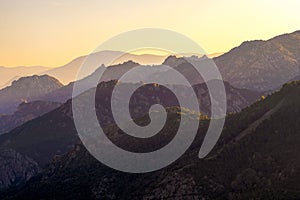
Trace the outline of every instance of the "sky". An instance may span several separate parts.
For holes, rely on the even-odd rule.
[[[262,39],[268,39],[281,34],[300,30],[300,0],[294,0],[166,0],[25,0],[0,0],[0,66],[34,66],[39,65],[49,67],[57,67],[65,64],[77,57],[91,53],[100,44],[113,36],[123,32],[141,28],[162,28],[172,30],[183,34],[195,41],[208,53],[225,52],[247,40]]]

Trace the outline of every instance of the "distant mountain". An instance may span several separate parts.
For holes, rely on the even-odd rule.
[[[85,60],[88,56],[82,56],[73,60],[67,64],[62,66],[58,66],[53,68],[47,67],[38,66],[22,67],[0,67],[0,89],[5,87],[10,86],[13,81],[25,76],[40,75],[44,75],[46,74],[54,77],[64,84],[68,84],[76,80],[77,75],[78,71]],[[91,62],[86,66],[85,71],[79,79],[84,78],[94,72],[95,66],[108,65],[114,65],[122,63],[131,60],[138,63],[143,64],[158,64],[162,63],[167,56],[154,55],[148,54],[137,55],[133,54],[116,51],[102,51],[89,55],[91,60]],[[112,63],[109,62],[111,58],[118,58]]]
[[[224,79],[234,86],[237,87],[260,91],[267,91],[279,88],[284,84],[295,77],[300,75],[300,31],[295,32],[278,36],[266,41],[259,40],[246,42],[226,53],[214,59],[215,62],[219,68]]]
[[[276,89],[282,86],[282,85],[300,74],[300,30],[293,33],[281,35],[265,41],[259,40],[243,42],[240,46],[234,48],[228,52],[223,54],[211,54],[207,56],[213,59],[217,65],[225,81],[236,87],[259,91],[268,91]],[[0,83],[0,88],[9,85],[11,81],[21,76],[29,74],[47,74],[57,78],[64,84],[68,84],[73,81],[85,78],[94,72],[95,66],[108,65],[116,65],[131,60],[143,64],[158,64],[163,63],[167,56],[161,56],[145,54],[143,55],[137,55],[115,51],[102,51],[89,55],[89,63],[86,63],[84,70],[78,78],[77,73],[87,56],[82,56],[63,66],[50,69],[46,69],[42,67],[14,68],[6,68],[0,67],[1,80]],[[113,58],[118,58],[112,63],[108,62]],[[186,56],[192,56],[189,52]],[[174,62],[173,67],[177,64]],[[196,55],[201,57],[203,55]],[[18,70],[21,72],[16,73]],[[20,71],[21,69],[26,71]]]
[[[282,85],[291,80],[296,80],[293,78],[300,75],[300,31],[295,32],[278,36],[266,41],[260,40],[243,42],[240,46],[232,49],[232,50],[217,57],[213,58],[213,60],[218,67],[224,81],[229,82],[233,87],[242,88],[259,91],[271,91],[280,88]],[[188,77],[194,81],[198,79],[198,83],[203,82],[203,80],[199,80],[198,75],[191,70],[184,70],[191,65],[186,59],[192,59],[204,62],[209,62],[207,57],[196,56],[188,57],[182,57],[170,56],[162,63],[175,68],[184,73],[187,73]]]
[[[24,67],[1,67],[0,65],[0,89],[1,89],[5,87],[10,86],[13,81],[25,76],[31,76],[49,70],[50,68],[40,66]]]
[[[110,169],[96,160],[86,150],[80,143],[68,153],[62,156],[56,156],[51,164],[39,175],[29,181],[25,186],[17,188],[2,194],[3,199],[50,199],[54,196],[58,199],[78,199],[82,198],[89,199],[174,199],[234,199],[300,199],[300,159],[299,155],[300,129],[300,123],[298,115],[300,111],[300,82],[293,82],[286,85],[279,91],[245,109],[240,113],[228,116],[220,140],[208,157],[202,160],[198,159],[198,152],[208,123],[207,119],[200,121],[200,128],[196,139],[187,152],[173,164],[161,170],[155,172],[143,174],[129,174]],[[152,149],[152,145],[140,145],[136,142],[128,143],[117,127],[112,126],[109,133],[115,136],[119,145],[132,146],[136,145],[146,151]],[[164,134],[169,135],[176,132],[177,126],[171,120],[168,124],[168,130]],[[175,110],[170,110],[171,118],[176,120],[180,113]],[[155,139],[152,144],[162,143],[166,142],[163,137]],[[184,115],[189,115],[191,120],[198,120],[193,114],[187,111]],[[141,117],[142,121],[147,119]]]
[[[55,77],[60,80],[64,84],[68,84],[73,81],[82,79],[88,76],[94,72],[96,66],[100,66],[102,65],[109,66],[107,65],[114,66],[130,61],[144,65],[158,65],[164,62],[168,55],[160,55],[144,54],[138,55],[116,51],[100,51],[87,56],[82,56],[75,59],[69,63],[63,66],[54,68],[39,74],[47,74],[51,76]],[[85,70],[82,72],[80,77],[77,77],[77,74],[81,66],[85,61],[88,56],[89,58],[88,63],[85,63]],[[214,54],[209,54],[208,56],[214,57],[223,53],[216,53]],[[193,55],[191,52],[189,56]],[[111,77],[110,80],[114,80]],[[111,59],[113,62],[111,63]]]
[[[12,85],[0,90],[0,114],[10,114],[16,111],[18,105],[23,102],[38,100],[42,96],[63,86],[58,80],[54,78],[47,75],[40,76],[34,75],[35,76],[24,77],[17,80],[12,83]]]
[[[121,64],[114,65],[106,67],[103,65],[98,68],[95,72],[88,76],[78,81],[80,83],[81,87],[79,91],[73,96],[76,96],[96,86],[95,83],[104,81],[119,80],[122,76],[124,74],[135,67],[140,65],[132,61],[128,61]],[[127,77],[132,77],[128,83],[139,83],[139,80],[147,81],[151,81],[154,77],[158,78],[162,80],[168,77],[168,81],[172,82],[172,81],[176,82],[176,77],[173,76],[173,74],[167,74],[170,72],[161,66],[163,65],[153,65],[151,66],[147,65],[145,66],[140,66],[145,69],[143,73],[132,73]],[[190,84],[195,85],[201,84],[204,82],[198,79],[200,75],[194,72],[193,68],[190,64],[186,62],[185,58],[178,58],[174,56],[169,56],[162,64],[167,65],[173,67],[177,70],[182,74],[187,76]],[[51,92],[43,96],[40,100],[59,102],[64,102],[72,97],[74,82]],[[253,94],[253,98],[250,98],[249,102],[253,102],[252,99],[258,97],[259,92],[255,92],[248,90],[240,90],[239,92],[243,91],[243,96],[249,98]],[[206,57],[194,57],[194,59],[199,60],[206,62],[210,65],[212,61]],[[233,91],[238,91],[235,87]],[[227,87],[232,87],[230,86],[226,83]],[[249,95],[245,95],[248,91]],[[192,60],[193,58],[187,58]],[[100,74],[102,75],[100,80]]]
[[[19,105],[17,109],[13,114],[9,115],[0,115],[0,135],[9,131],[27,122],[44,114],[53,110],[61,105],[61,103],[50,102],[38,101],[34,101],[28,103],[24,102]]]
[[[95,66],[108,65],[117,65],[128,61],[132,61],[137,62],[141,64],[160,64],[167,57],[165,56],[152,55],[148,54],[138,55],[116,51],[101,51],[87,56],[82,56],[73,60],[69,63],[63,66],[55,68],[40,74],[47,74],[54,77],[58,78],[63,84],[67,84],[76,80],[82,79],[89,75],[93,73],[95,69]],[[89,56],[89,63],[85,63],[85,69],[79,78],[77,74],[81,66],[85,60]],[[112,64],[110,61],[116,58]]]
[[[92,88],[97,86],[98,85],[94,83],[99,83],[103,81],[109,81],[119,79],[124,73],[133,68],[139,65],[139,64],[132,61],[128,61],[121,64],[114,65],[107,67],[106,68],[103,64],[95,71],[91,74],[78,81],[82,87],[78,92],[79,93],[73,95],[76,96]],[[74,82],[72,82],[67,85],[44,95],[41,99],[42,100],[58,102],[62,102],[63,103],[72,97]],[[100,78],[100,74],[102,74],[101,80]]]
[[[162,63],[169,55],[160,55],[144,54],[138,55],[130,53],[126,53],[118,51],[101,51],[88,55],[90,62],[85,67],[85,71],[81,77],[77,77],[77,73],[81,66],[84,62],[87,56],[81,56],[62,66],[50,67],[35,66],[21,67],[0,67],[0,89],[5,87],[10,86],[13,81],[25,76],[40,75],[46,74],[54,77],[64,84],[68,84],[76,80],[84,78],[94,72],[95,66],[108,65],[117,65],[129,61],[137,62],[143,65],[157,65]],[[211,58],[224,54],[222,53],[214,53],[207,56]],[[108,62],[113,58],[118,58],[112,63]],[[194,55],[194,53],[189,53],[184,56],[189,56]]]

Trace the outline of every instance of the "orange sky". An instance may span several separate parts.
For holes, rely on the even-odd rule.
[[[175,0],[141,0],[137,1],[129,0],[30,0],[23,1],[15,0],[0,0],[0,25],[1,29],[0,36],[0,66],[22,66],[41,65],[51,67],[56,67],[62,65],[79,56],[89,54],[102,42],[113,36],[122,32],[144,27],[164,28],[176,31],[186,35],[200,44],[208,53],[219,52],[225,52],[238,45],[245,40],[262,39],[267,39],[280,34],[300,30],[300,10],[300,0],[286,0],[282,1],[266,0],[190,0],[183,1]]]

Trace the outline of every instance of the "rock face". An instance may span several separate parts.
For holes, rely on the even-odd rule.
[[[4,115],[0,116],[0,135],[9,131],[15,128],[20,125],[24,124],[24,123],[42,115],[52,110],[53,110],[61,105],[61,103],[50,102],[38,101],[34,101],[28,103],[24,102],[20,104],[15,112],[11,115]]]
[[[24,183],[24,182],[28,180],[39,172],[40,168],[39,168],[37,163],[33,160],[28,157],[24,156],[17,152],[11,149],[1,149],[0,152],[0,191],[13,186],[17,186]]]
[[[287,82],[300,74],[300,30],[294,33],[281,35],[266,41],[257,40],[257,41],[243,42],[240,46],[233,49],[227,53],[216,58],[214,60],[218,67],[225,81],[227,81],[232,85],[239,88],[243,88],[260,91],[267,91],[277,89]]]
[[[36,76],[24,77],[19,79],[13,82],[12,85],[1,90],[0,91],[0,114],[10,114],[14,112],[17,108],[20,103],[25,102],[37,100],[42,96],[63,86],[58,80],[54,78],[47,75],[40,76]]]

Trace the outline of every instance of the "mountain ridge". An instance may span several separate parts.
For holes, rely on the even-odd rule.
[[[39,76],[35,75],[33,76],[23,77],[17,80],[12,82],[11,86],[7,86],[7,87],[0,90],[0,114],[10,114],[14,112],[19,104],[25,101],[31,101],[38,100],[40,96],[44,95],[61,87],[64,86],[56,79],[47,75]]]
[[[268,40],[257,40],[244,42],[239,46],[234,48],[228,52],[218,57],[214,58],[214,60],[220,71],[224,80],[239,88],[244,88],[261,91],[267,91],[276,89],[296,76],[300,74],[300,31],[294,31],[296,32],[276,36]]]
[[[300,195],[299,188],[300,170],[300,160],[298,156],[300,123],[295,123],[292,119],[300,120],[296,117],[300,108],[299,99],[300,81],[285,84],[281,90],[246,108],[241,112],[227,117],[225,127],[219,141],[208,157],[202,160],[198,158],[199,147],[203,140],[203,134],[208,121],[204,120],[200,125],[201,129],[189,150],[179,159],[169,166],[158,171],[144,174],[129,174],[114,170],[102,164],[89,154],[82,144],[77,144],[74,148],[64,155],[55,157],[50,165],[38,176],[32,179],[24,186],[19,187],[5,193],[7,199],[21,199],[28,198],[37,199],[42,198],[50,200],[54,194],[57,198],[79,198],[84,197],[90,199],[169,199],[229,199],[233,200],[242,199],[298,199]],[[238,137],[254,122],[259,119],[276,107],[276,111],[260,122],[258,126],[240,139],[233,142],[234,138]],[[176,127],[170,121],[170,131],[174,131]],[[118,129],[110,129],[112,133],[119,135]],[[121,143],[127,142],[120,137]],[[190,120],[198,120],[192,116]],[[174,115],[179,115],[175,110]],[[150,148],[148,145],[142,148]],[[223,149],[220,154],[219,149]]]

